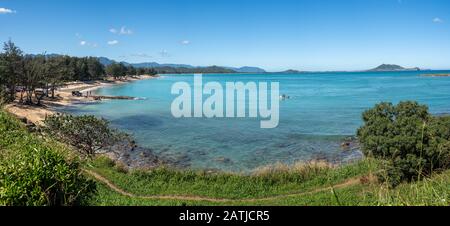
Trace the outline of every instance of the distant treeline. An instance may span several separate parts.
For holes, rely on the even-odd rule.
[[[236,71],[222,67],[217,66],[203,67],[190,68],[178,67],[170,67],[167,66],[163,67],[158,67],[153,69],[159,74],[176,74],[197,73],[206,73],[204,74],[213,73],[237,73]]]
[[[138,68],[122,63],[118,63],[114,62],[105,66],[97,57],[74,57],[63,55],[48,55],[44,54],[36,55],[26,54],[10,40],[4,43],[3,50],[0,54],[0,100],[3,102],[11,102],[19,98],[19,102],[25,104],[36,104],[40,105],[43,98],[55,98],[55,90],[66,82],[75,81],[83,81],[102,80],[110,77],[117,79],[128,76],[167,74],[198,73],[236,73],[236,70],[216,66],[191,68],[183,67],[173,67],[167,66],[151,68]]]
[[[0,54],[0,100],[3,102],[11,102],[19,98],[19,102],[25,104],[41,104],[41,100],[46,97],[55,98],[55,90],[65,82],[76,81],[86,81],[106,79],[108,77],[120,78],[125,76],[146,75],[154,75],[158,72],[151,68],[141,68],[137,69],[132,66],[114,63],[105,67],[98,58],[92,57],[75,57],[59,55],[30,55],[24,54],[20,48],[11,41],[4,43],[3,50]]]

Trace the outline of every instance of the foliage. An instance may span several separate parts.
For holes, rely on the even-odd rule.
[[[236,71],[226,68],[217,66],[203,67],[188,68],[182,67],[175,67],[163,66],[165,67],[160,67],[154,68],[155,72],[155,74],[176,74],[197,73],[202,73],[206,74],[211,73],[236,73]]]
[[[81,58],[58,55],[26,55],[11,41],[4,43],[3,51],[0,55],[0,93],[5,102],[10,102],[16,100],[16,93],[20,92],[20,103],[29,104],[33,104],[36,99],[39,106],[42,99],[48,97],[55,98],[55,90],[65,82],[68,81],[103,79],[105,75],[104,66],[99,62],[98,58],[90,57]]]
[[[23,66],[23,74],[20,75],[20,79],[18,85],[21,85],[20,92],[20,103],[33,104],[33,95],[34,93],[39,105],[46,92],[39,93],[35,91],[39,87],[44,87],[46,84],[46,79],[44,76],[44,71],[45,57],[37,57],[33,58],[28,56],[24,58],[22,68]],[[26,93],[26,99],[24,102],[24,93]]]
[[[15,92],[19,77],[23,72],[22,62],[23,60],[23,54],[21,50],[10,40],[4,44],[3,51],[0,56],[0,67],[2,68],[0,72],[0,85],[7,95],[5,98],[7,101],[11,101],[15,99]]]
[[[109,75],[115,77],[113,78],[118,78],[126,76],[128,71],[127,67],[120,63],[112,63],[106,67],[106,73]]]
[[[395,106],[390,103],[382,103],[367,111],[363,114],[363,118],[365,125],[359,129],[357,133],[365,155],[374,157],[385,161],[386,171],[383,175],[382,179],[387,180],[391,185],[396,186],[402,181],[407,181],[418,180],[422,176],[427,176],[436,170],[447,169],[450,165],[450,119],[447,117],[434,117],[430,115],[426,106],[420,105],[416,102],[402,102]]]
[[[92,170],[106,177],[114,182],[114,184],[128,192],[140,195],[179,195],[196,196],[237,199],[242,198],[262,198],[275,195],[286,194],[304,191],[308,191],[318,188],[340,183],[349,178],[365,174],[370,171],[376,169],[377,165],[368,160],[361,161],[355,164],[339,167],[326,167],[320,164],[314,164],[303,163],[301,168],[298,165],[288,169],[275,167],[269,173],[265,170],[247,174],[218,172],[213,173],[204,171],[188,170],[187,169],[179,170],[167,167],[162,167],[150,170],[131,170],[125,173],[118,169],[117,164],[106,158],[102,157],[97,157],[94,162]]]
[[[92,156],[102,150],[104,151],[115,144],[128,138],[126,134],[117,131],[117,130],[110,128],[108,120],[100,119],[93,116],[83,116],[61,115],[54,115],[47,118],[44,122],[46,132],[57,139],[73,146],[83,154],[90,156]]]
[[[137,75],[155,75],[159,73],[153,68],[137,68],[136,70]]]
[[[87,203],[95,193],[96,189],[96,184],[82,175],[80,168],[80,163],[77,159],[69,158],[60,146],[48,143],[27,132],[20,124],[17,120],[13,119],[4,112],[0,112],[0,205],[17,206],[64,206],[83,205]]]

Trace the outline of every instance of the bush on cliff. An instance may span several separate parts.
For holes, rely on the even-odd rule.
[[[444,169],[448,169],[450,165],[450,117],[435,117],[429,114],[427,106],[418,104],[417,102],[402,102],[395,106],[390,103],[381,103],[377,105],[363,114],[364,125],[358,130],[357,134],[362,145],[362,149],[365,155],[384,160],[386,166],[385,177],[380,178],[386,180],[393,186],[397,185],[402,181],[411,181],[420,179],[423,176],[429,176],[432,172]]]
[[[97,118],[94,116],[75,116],[62,114],[64,115],[56,115],[48,117],[44,122],[45,124],[45,131],[51,136],[63,142],[73,146],[83,154],[91,157],[100,151],[104,151],[121,141],[125,141],[128,137],[127,135],[114,129],[110,128],[109,123],[107,120]]]

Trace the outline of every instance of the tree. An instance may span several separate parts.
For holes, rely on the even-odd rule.
[[[48,89],[50,89],[51,94],[51,98],[54,99],[55,97],[55,92],[58,86],[62,85],[64,81],[64,75],[70,73],[70,71],[66,63],[67,63],[64,57],[50,57],[52,58],[47,58],[45,62],[45,75],[43,76],[47,79],[44,79],[49,83],[47,84],[46,85],[46,94],[48,97]]]
[[[37,104],[40,105],[43,98],[48,97],[55,98],[55,90],[66,81],[71,81],[80,80],[85,81],[89,80],[102,79],[105,74],[104,67],[100,62],[98,58],[92,57],[79,58],[75,57],[54,55],[24,55],[20,49],[10,40],[4,44],[3,51],[0,55],[0,92],[2,101],[10,102],[15,100],[17,92],[20,91],[20,103],[33,104],[33,93],[37,100]],[[114,69],[115,76],[119,77],[126,76],[127,68],[119,63]],[[26,100],[23,99],[26,93]]]
[[[7,82],[3,81],[6,79],[6,69],[3,55],[4,54],[0,53],[0,104],[2,104],[3,103],[6,89],[5,84]]]
[[[91,80],[99,79],[103,77],[105,73],[104,66],[99,62],[98,58],[90,57],[88,58],[87,59],[87,64],[88,68],[89,78]]]
[[[27,104],[33,104],[33,100],[32,97],[34,93],[38,100],[38,104],[40,104],[40,100],[43,98],[39,96],[40,95],[36,96],[36,88],[44,86],[44,81],[43,72],[45,61],[44,57],[40,56],[36,57],[26,56],[23,61],[23,73],[20,77],[20,84],[22,85],[20,102]],[[26,93],[27,97],[26,101],[23,101],[23,94]]]
[[[138,68],[137,71],[137,75],[142,75],[146,74],[146,72],[145,68]]]
[[[146,68],[146,74],[149,75],[155,75],[159,73],[153,68]]]
[[[3,51],[5,52],[1,55],[2,71],[3,71],[1,80],[6,89],[7,93],[6,100],[9,101],[14,101],[16,97],[16,87],[18,83],[18,79],[23,73],[23,52],[10,40],[4,44]]]
[[[131,76],[135,76],[137,73],[137,71],[134,67],[130,65],[130,66],[127,67],[127,75]]]
[[[127,68],[121,63],[113,63],[106,67],[106,73],[109,75],[114,77],[114,79],[115,79],[126,76],[127,70]]]
[[[416,102],[401,102],[395,106],[390,103],[382,103],[367,111],[363,115],[364,126],[359,129],[357,133],[359,139],[362,145],[362,149],[365,155],[380,159],[385,163],[387,177],[380,179],[387,180],[393,187],[403,181],[408,181],[417,180],[424,176],[428,176],[434,171],[448,168],[450,165],[450,117],[434,117],[429,114],[427,106],[420,105]]]
[[[73,146],[83,154],[91,157],[98,153],[99,151],[104,150],[116,144],[117,142],[122,141],[128,138],[127,134],[122,133],[110,128],[108,120],[100,119],[93,116],[83,116],[61,115],[49,116],[44,122],[45,126],[45,131],[52,136],[64,142]]]

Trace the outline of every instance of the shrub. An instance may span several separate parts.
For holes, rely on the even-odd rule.
[[[380,103],[373,108],[363,113],[364,126],[359,129],[357,133],[365,155],[384,160],[386,168],[386,177],[381,179],[387,180],[391,185],[396,186],[402,181],[410,181],[420,179],[420,177],[429,175],[436,170],[445,169],[449,167],[450,147],[450,117],[434,117],[429,114],[427,106],[420,105],[416,102],[401,102],[395,106],[390,103]]]
[[[90,199],[95,192],[96,187],[95,182],[86,179],[81,173],[79,165],[76,161],[69,162],[62,156],[54,151],[47,148],[41,148],[37,147],[29,152],[22,152],[19,154],[13,155],[0,163],[0,205],[23,206],[64,206],[83,205]]]
[[[65,150],[60,150],[60,147],[45,142],[31,134],[21,127],[19,122],[3,112],[0,112],[0,205],[17,206],[65,206],[84,205],[95,194],[96,188],[95,182],[89,180],[81,174],[80,163],[75,159],[69,159],[65,154]]]
[[[111,128],[108,121],[103,119],[99,119],[93,116],[83,116],[61,115],[55,115],[47,118],[44,122],[45,126],[44,130],[50,135],[63,142],[73,146],[83,154],[90,156],[93,156],[101,150],[105,150],[120,141],[129,137],[127,135]]]

